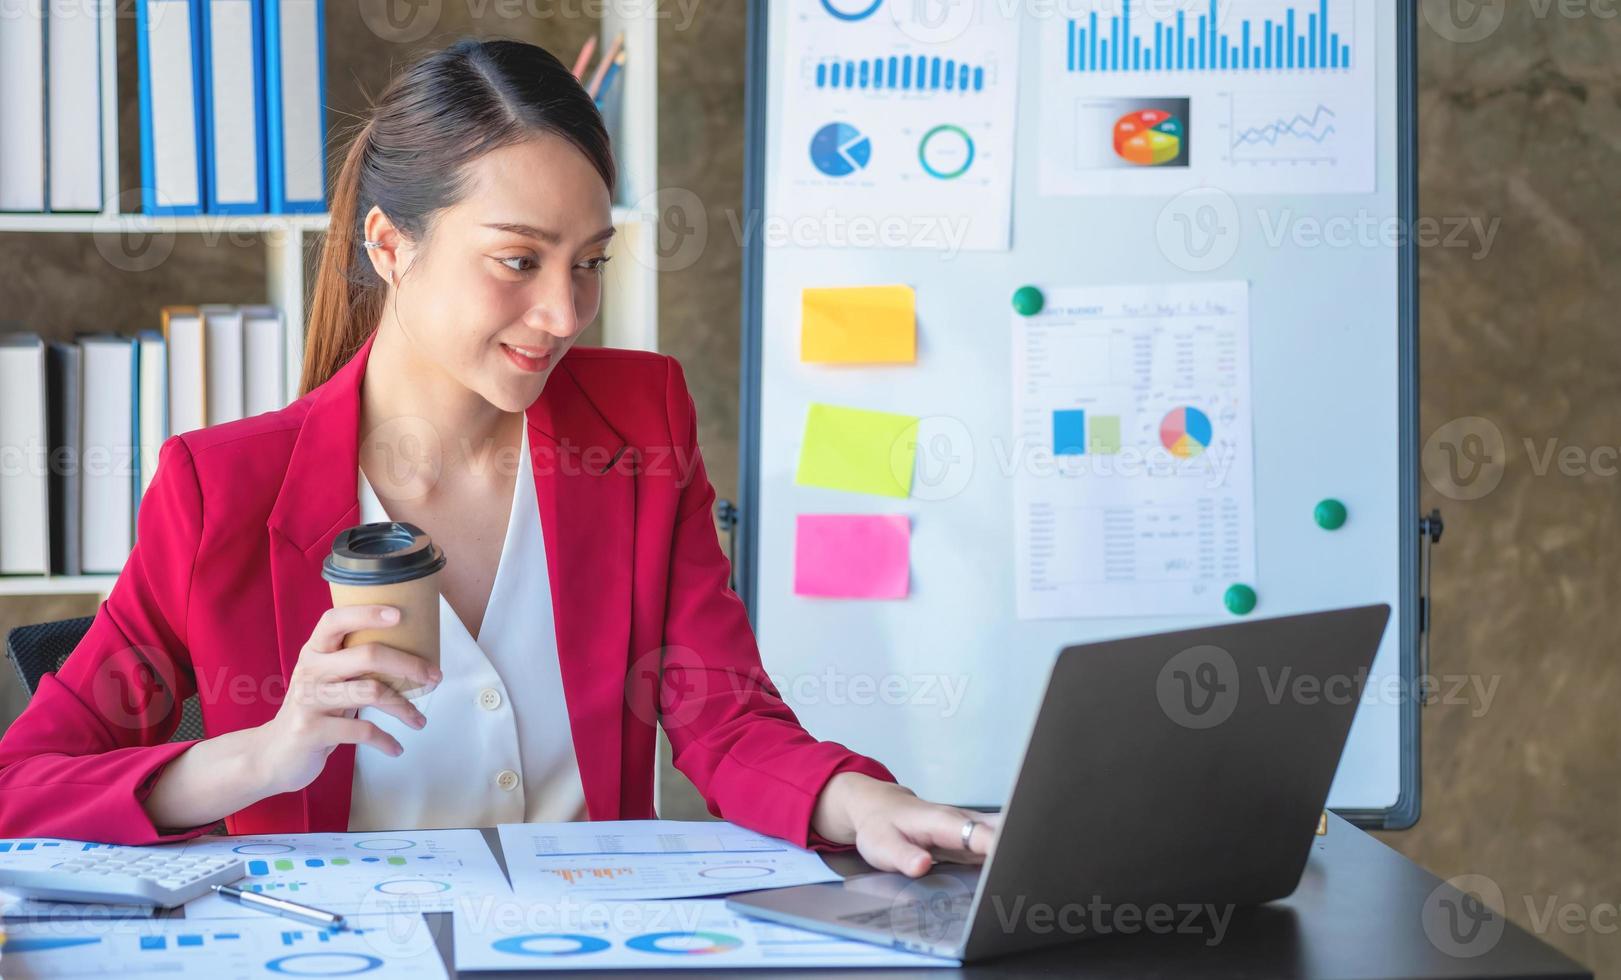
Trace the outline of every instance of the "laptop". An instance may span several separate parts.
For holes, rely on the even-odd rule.
[[[1391,609],[1381,604],[1070,646],[1059,652],[990,855],[982,867],[942,863],[920,879],[878,871],[827,883],[748,893],[727,899],[727,906],[741,914],[825,933],[966,961],[1122,931],[1207,930],[1218,940],[1233,909],[1287,897],[1300,881],[1323,807]]]

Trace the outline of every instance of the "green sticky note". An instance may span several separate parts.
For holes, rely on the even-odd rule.
[[[915,460],[918,417],[822,404],[816,403],[809,407],[795,482],[802,485],[899,498],[909,497]]]

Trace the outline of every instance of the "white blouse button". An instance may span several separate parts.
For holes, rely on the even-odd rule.
[[[503,790],[508,791],[514,790],[517,786],[519,782],[519,777],[517,773],[510,769],[503,769],[497,774],[495,779],[497,786]]]
[[[477,702],[480,707],[489,711],[493,711],[499,708],[502,703],[501,694],[493,688],[483,688],[478,695]]]

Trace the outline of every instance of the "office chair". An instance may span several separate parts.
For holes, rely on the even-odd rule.
[[[45,673],[60,670],[63,664],[88,631],[95,617],[83,617],[67,620],[16,627],[7,634],[6,655],[15,668],[28,696],[32,697]],[[194,694],[182,704],[182,718],[170,742],[205,738],[198,698]]]

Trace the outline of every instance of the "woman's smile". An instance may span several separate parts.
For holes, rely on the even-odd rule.
[[[522,347],[502,342],[501,349],[511,363],[521,370],[530,373],[538,373],[543,371],[549,366],[553,351],[548,348],[540,348]]]

